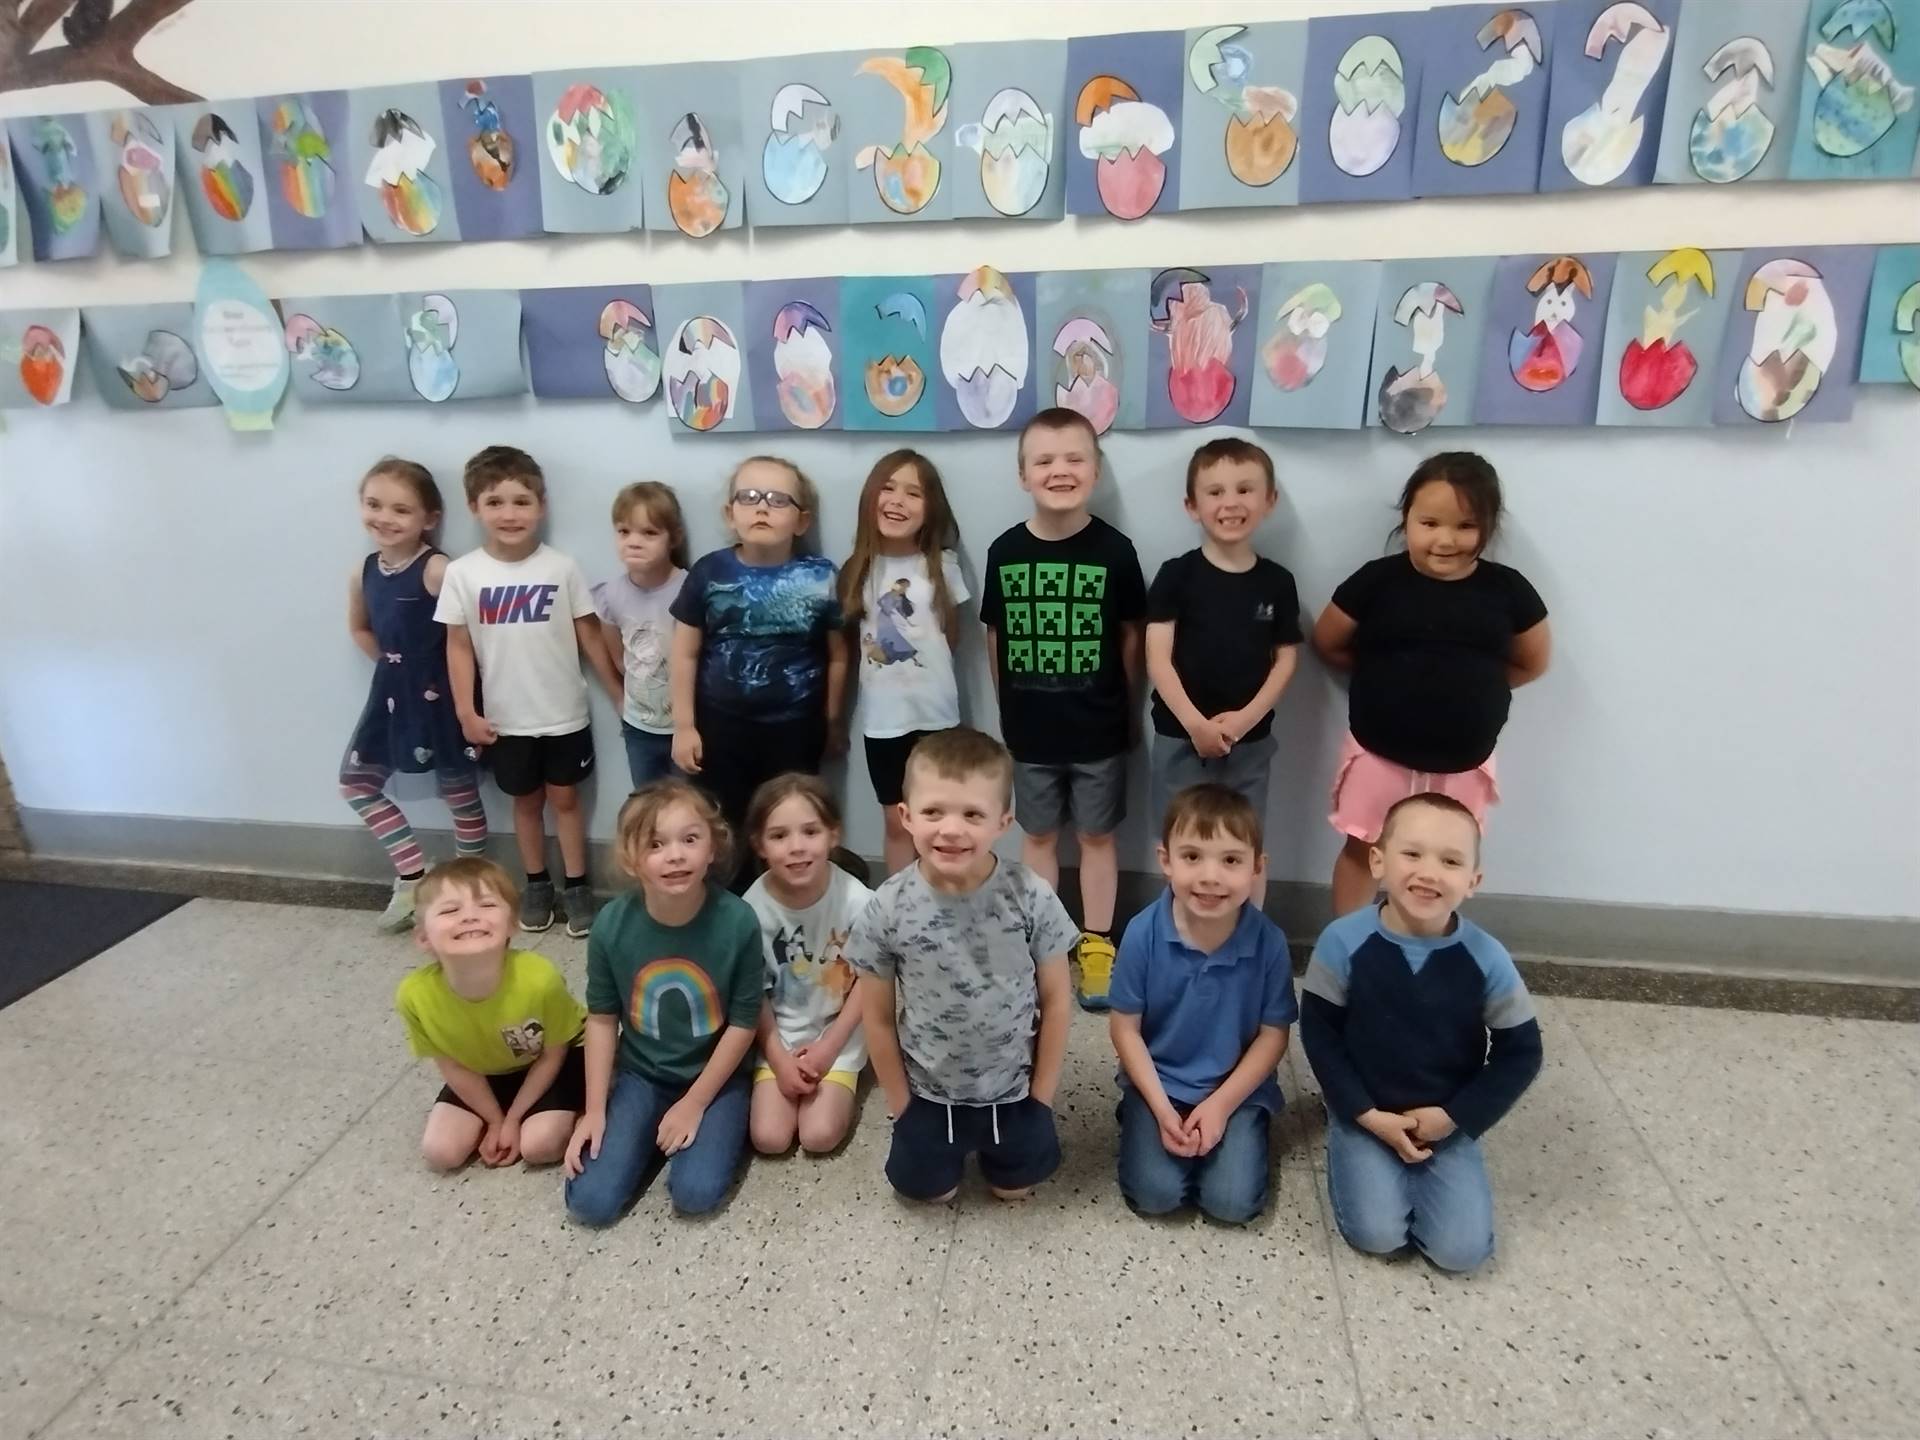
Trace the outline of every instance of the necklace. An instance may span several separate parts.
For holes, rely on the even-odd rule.
[[[384,556],[376,554],[378,568],[383,575],[392,576],[402,573],[413,565],[429,547],[423,543],[403,562],[397,565],[390,565]]]

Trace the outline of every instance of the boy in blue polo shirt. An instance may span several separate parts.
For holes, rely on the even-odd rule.
[[[1134,1211],[1157,1216],[1193,1203],[1213,1219],[1241,1225],[1257,1217],[1267,1203],[1271,1120],[1284,1102],[1275,1077],[1297,1010],[1285,937],[1260,909],[1266,863],[1260,818],[1246,797],[1220,784],[1202,784],[1179,792],[1167,807],[1158,858],[1170,888],[1128,925],[1112,976],[1110,1034],[1121,1064],[1119,1184]]]
[[[1494,1248],[1491,1192],[1478,1140],[1516,1102],[1542,1067],[1542,1040],[1530,996],[1505,947],[1456,911],[1479,885],[1479,827],[1468,808],[1446,795],[1422,792],[1389,808],[1369,861],[1385,899],[1334,921],[1317,942],[1303,985],[1302,1039],[1327,1101],[1329,1196],[1337,1225],[1352,1246],[1386,1255],[1413,1245],[1442,1270],[1466,1271],[1486,1261]]]

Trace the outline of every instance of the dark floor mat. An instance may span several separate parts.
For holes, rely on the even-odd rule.
[[[189,897],[149,892],[0,880],[0,1009],[123,940],[184,904]]]

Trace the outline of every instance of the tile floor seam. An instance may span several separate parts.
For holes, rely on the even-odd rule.
[[[136,1337],[142,1332],[152,1332],[176,1310],[180,1302],[289,1192],[312,1172],[316,1166],[404,1080],[410,1070],[402,1070],[341,1128],[339,1132],[281,1187],[221,1246],[144,1323],[131,1327]],[[59,1422],[107,1367],[103,1367],[45,1422],[32,1433],[37,1436]],[[128,1352],[123,1350],[109,1365],[116,1363]]]
[[[1356,1412],[1362,1435],[1373,1436],[1375,1432],[1368,1418],[1364,1386],[1361,1379],[1359,1359],[1352,1332],[1352,1323],[1341,1284],[1341,1254],[1335,1249],[1336,1243],[1344,1243],[1331,1214],[1330,1190],[1322,1185],[1319,1173],[1315,1171],[1313,1187],[1316,1207],[1320,1215],[1329,1260],[1331,1289],[1335,1305],[1340,1317],[1353,1384]]]
[[[1567,1027],[1656,1174],[1665,1184],[1684,1223],[1750,1327],[1765,1354],[1770,1359],[1821,1440],[1834,1440],[1826,1424],[1808,1401],[1800,1383],[1758,1320],[1746,1297],[1704,1235],[1679,1186],[1674,1181],[1608,1075],[1586,1043],[1576,1014],[1562,1013]]]
[[[25,1432],[24,1440],[33,1440],[44,1433],[54,1424],[116,1364],[136,1347],[141,1339],[140,1327],[132,1325],[118,1325],[105,1322],[93,1322],[113,1331],[121,1340],[107,1357],[88,1371],[64,1404],[37,1427]],[[14,1314],[66,1324],[80,1323],[66,1318],[35,1312],[22,1311],[19,1307],[8,1305],[0,1308]]]

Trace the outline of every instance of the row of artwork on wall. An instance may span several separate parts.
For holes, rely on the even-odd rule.
[[[103,232],[122,256],[167,254],[179,202],[205,255],[643,229],[703,237],[734,227],[1093,215],[1130,219],[1179,210],[1688,183],[1912,177],[1920,131],[1920,0],[1529,0],[1185,30],[638,67],[601,67],[15,119],[0,150],[0,265],[17,257],[25,209],[35,260],[93,255]]]
[[[68,400],[82,332],[97,388],[111,407],[135,410],[225,403],[237,426],[263,428],[287,388],[305,405],[476,400],[520,394],[643,404],[662,394],[678,427],[693,432],[1006,430],[1055,403],[1078,410],[1099,431],[1212,424],[1338,429],[1380,426],[1404,434],[1472,424],[1697,426],[1847,418],[1856,381],[1920,384],[1920,245],[1314,262],[1187,268],[836,278],[266,299],[231,261],[210,261],[197,303],[0,312],[0,407],[48,407]]]

